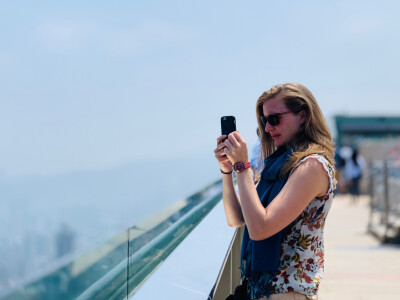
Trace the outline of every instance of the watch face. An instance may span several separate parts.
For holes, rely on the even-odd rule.
[[[234,170],[238,172],[242,172],[245,168],[243,163],[242,162],[239,162],[235,163],[233,167],[234,167]]]

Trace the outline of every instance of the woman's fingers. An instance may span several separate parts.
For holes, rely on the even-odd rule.
[[[231,144],[236,147],[236,148],[240,146],[240,145],[234,133],[236,132],[231,132],[233,133],[229,134],[228,138]]]
[[[215,157],[216,157],[218,161],[223,162],[229,161],[229,159],[226,155],[225,149],[222,149],[222,150],[215,152]]]
[[[234,131],[236,132],[233,132],[230,134],[231,138],[235,140],[236,141],[241,144],[241,143],[245,143],[245,141],[240,134],[239,131]]]
[[[227,135],[221,135],[221,136],[217,138],[217,145],[221,143],[223,140],[227,138]]]
[[[220,149],[226,148],[227,146],[228,145],[224,142],[228,141],[226,140],[223,142],[222,142],[218,145]]]
[[[218,148],[214,149],[214,152],[216,156],[219,155],[223,155],[225,154],[224,149],[226,148],[225,146],[221,148],[217,147]]]
[[[231,149],[233,148],[233,146],[229,139],[226,139],[224,142],[224,146],[225,144],[226,148]]]
[[[226,148],[226,145],[223,143],[219,143],[221,144],[218,144],[214,151],[215,153],[222,150],[222,149]]]

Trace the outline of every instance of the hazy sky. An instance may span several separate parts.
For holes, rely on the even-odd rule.
[[[2,144],[0,151],[0,172],[9,175],[40,174],[48,175],[76,171],[103,169],[141,160],[162,160],[180,157],[212,157],[215,140],[220,131],[220,116],[235,115],[239,129],[251,146],[256,140],[255,102],[259,95],[274,84],[291,81],[302,83],[313,92],[328,120],[336,114],[383,114],[395,115],[400,113],[398,80],[400,44],[400,2],[394,1],[177,1],[2,1],[0,5],[0,133]]]

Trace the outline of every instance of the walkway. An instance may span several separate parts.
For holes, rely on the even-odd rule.
[[[357,204],[353,204],[348,195],[339,195],[334,198],[334,202],[328,217],[325,229],[325,276],[321,283],[319,294],[319,300],[345,300],[350,299],[355,300],[400,299],[400,245],[382,245],[373,237],[367,233],[367,226],[369,214],[369,196],[362,196]]]

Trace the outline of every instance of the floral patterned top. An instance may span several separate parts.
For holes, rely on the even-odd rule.
[[[326,219],[329,210],[332,204],[333,196],[333,192],[335,188],[336,182],[334,178],[334,169],[326,159],[320,155],[314,154],[304,158],[293,168],[292,172],[302,163],[308,159],[315,159],[322,164],[329,177],[329,190],[324,196],[315,198],[311,201],[304,211],[289,226],[283,237],[281,248],[281,252],[279,270],[277,276],[272,280],[271,287],[271,293],[284,293],[294,291],[307,296],[311,299],[317,299],[318,287],[323,276],[324,262],[324,245],[323,232]]]

